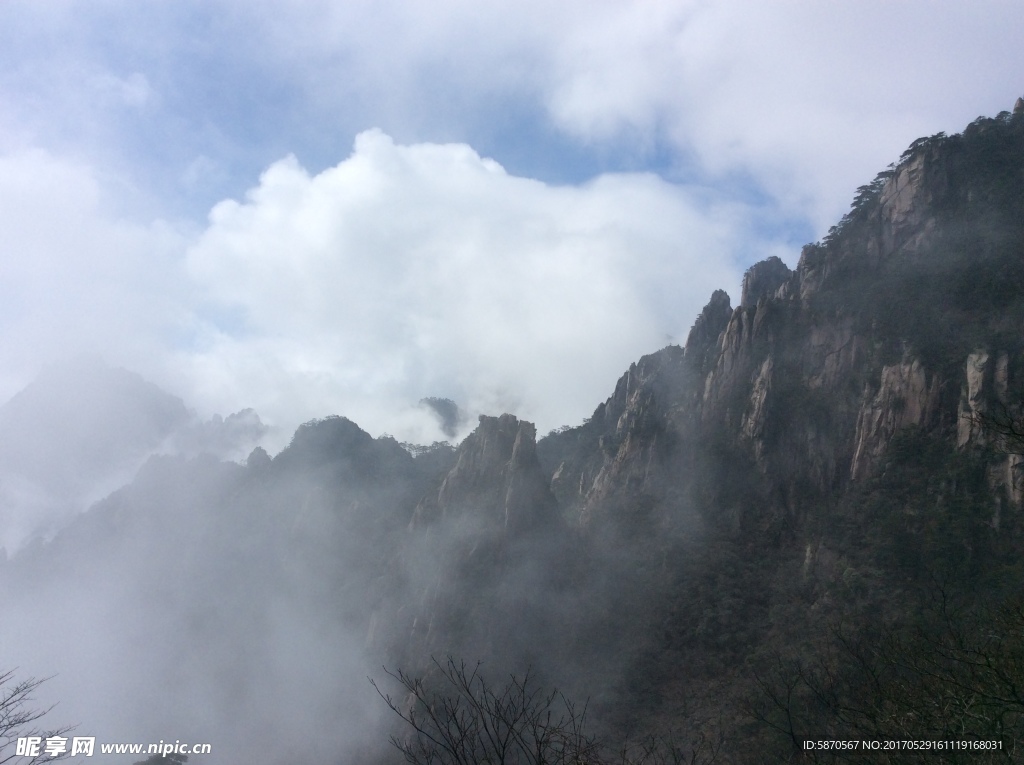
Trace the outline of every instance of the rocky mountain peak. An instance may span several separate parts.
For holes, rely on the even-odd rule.
[[[696,320],[688,335],[685,346],[684,357],[698,372],[706,367],[708,355],[715,347],[721,334],[728,324],[733,312],[729,296],[724,290],[716,290]]]
[[[442,480],[436,493],[431,493],[420,502],[414,514],[413,525],[442,517],[471,514],[492,526],[508,530],[524,530],[555,519],[557,503],[551,493],[537,457],[535,425],[509,414],[496,417],[480,415],[478,427],[463,441],[456,452],[454,465]]]
[[[976,425],[989,397],[998,403],[1014,374],[1024,375],[1019,347],[1021,263],[1024,119],[1005,115],[977,120],[960,135],[938,135],[916,140],[897,162],[859,190],[850,212],[822,241],[805,247],[794,275],[778,257],[753,265],[745,276],[740,306],[733,310],[725,292],[716,291],[689,333],[681,365],[667,348],[634,364],[587,424],[573,432],[560,433],[541,446],[557,498],[585,522],[611,515],[635,519],[636,508],[651,507],[651,517],[673,520],[687,504],[672,487],[693,486],[696,508],[715,508],[709,519],[729,519],[730,528],[795,529],[803,514],[878,477],[909,438],[933,439],[949,448],[985,445]],[[1016,462],[1002,457],[991,464],[1013,505],[1024,496]],[[733,475],[734,485],[707,480],[708,475]]]
[[[304,423],[298,428],[289,446],[274,458],[273,463],[276,469],[283,472],[310,473],[328,473],[336,477],[344,477],[354,485],[372,486],[389,477],[412,475],[414,459],[394,438],[384,437],[375,439],[348,418],[336,415]]]
[[[772,295],[791,277],[792,273],[782,260],[776,256],[772,256],[767,259],[757,263],[748,269],[744,276],[742,287],[741,307],[747,308],[755,306],[758,300],[764,297]]]

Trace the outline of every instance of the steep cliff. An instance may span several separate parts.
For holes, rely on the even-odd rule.
[[[635,713],[646,718],[693,719],[682,708],[735,709],[748,681],[736,666],[770,666],[774,654],[810,662],[831,622],[898,623],[916,610],[935,581],[971,600],[1003,597],[1020,585],[1017,562],[1024,548],[1022,445],[1020,422],[1024,398],[1024,114],[977,120],[961,135],[919,139],[896,163],[860,190],[850,212],[821,242],[804,247],[795,270],[772,258],[747,271],[739,307],[717,291],[693,326],[684,349],[668,346],[633,365],[585,425],[551,434],[537,447],[561,506],[593,538],[644,539],[633,548],[655,576],[644,584],[655,595],[630,670],[646,693],[631,697]],[[717,689],[703,703],[695,687]]]
[[[418,503],[413,515],[412,526],[451,515],[469,514],[491,526],[515,532],[528,530],[557,518],[556,501],[541,470],[536,454],[536,429],[532,423],[517,420],[513,415],[505,414],[499,417],[481,416],[477,427],[457,449],[451,469],[444,475],[436,492],[430,492]]]
[[[1012,383],[1022,372],[1020,330],[1024,323],[1024,117],[1003,115],[995,119],[980,119],[959,136],[938,136],[916,142],[898,163],[861,189],[851,211],[823,242],[805,247],[794,272],[776,258],[754,265],[745,275],[741,304],[732,310],[724,293],[716,293],[694,325],[683,351],[671,346],[641,360],[621,378],[614,393],[583,427],[555,434],[540,445],[557,497],[587,523],[616,491],[628,494],[631,507],[658,505],[661,517],[679,513],[678,483],[688,476],[722,497],[730,492],[707,477],[710,464],[736,459],[757,468],[756,493],[768,506],[740,512],[740,519],[756,512],[763,520],[801,517],[808,502],[821,504],[875,474],[895,434],[914,427],[961,449],[986,446],[978,417],[994,405],[1020,404]],[[1019,505],[1018,480],[999,479],[1006,500]],[[706,497],[690,510],[720,514],[729,509]],[[1006,463],[1006,455],[993,454],[990,460]]]

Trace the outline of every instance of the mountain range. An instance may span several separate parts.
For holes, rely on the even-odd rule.
[[[411,449],[389,437],[373,438],[344,416],[311,421],[274,457],[257,447],[239,464],[208,444],[244,441],[193,430],[192,446],[152,453],[189,419],[184,404],[123,371],[74,372],[81,384],[53,409],[45,377],[0,411],[4,470],[64,486],[85,473],[106,475],[145,458],[134,478],[51,535],[10,558],[0,577],[0,592],[11,614],[0,633],[9,660],[56,674],[53,693],[110,741],[182,738],[214,742],[209,762],[399,762],[387,735],[408,735],[365,678],[386,686],[388,668],[440,684],[447,657],[479,666],[494,685],[526,673],[584,704],[595,736],[628,753],[656,740],[659,762],[842,761],[850,752],[811,752],[804,742],[817,739],[998,740],[1004,748],[969,760],[1018,761],[1024,756],[1024,641],[1020,641],[1024,541],[1024,102],[1011,113],[976,120],[959,135],[925,137],[857,193],[850,211],[820,242],[804,247],[795,269],[772,257],[748,269],[737,306],[723,291],[713,293],[682,346],[669,346],[634,362],[585,423],[537,437],[535,426],[510,414],[483,417],[465,441]],[[262,426],[251,412],[231,423],[253,440]],[[125,399],[146,403],[117,412],[81,401]],[[909,762],[892,752],[860,756],[858,761]],[[948,751],[937,761],[966,762],[969,755]],[[35,437],[62,450],[39,453]]]

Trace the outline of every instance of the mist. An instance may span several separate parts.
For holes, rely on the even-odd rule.
[[[397,755],[387,743],[396,723],[367,679],[388,682],[384,667],[431,675],[431,658],[482,662],[482,672],[496,680],[529,670],[542,682],[591,699],[598,719],[612,707],[625,662],[620,642],[642,626],[635,597],[637,560],[620,540],[590,540],[561,513],[533,449],[534,426],[508,416],[484,419],[458,449],[443,443],[410,451],[389,436],[375,438],[340,416],[311,421],[298,429],[287,447],[272,458],[258,446],[239,463],[207,451],[179,448],[148,455],[127,484],[83,511],[56,520],[41,514],[34,534],[12,554],[3,570],[2,595],[11,618],[4,621],[0,641],[18,660],[18,674],[49,678],[37,703],[60,702],[48,716],[102,742],[182,741],[213,744],[203,762],[394,762]],[[127,373],[90,360],[54,370],[10,404],[56,404],[45,396],[60,392],[64,407],[89,420],[91,434],[118,434],[117,406],[100,407],[124,385],[141,386],[150,398],[129,402],[134,425],[162,407],[183,418],[181,402]],[[60,453],[40,444],[34,454],[36,476],[59,475]],[[83,382],[78,389],[58,385],[59,371]],[[26,516],[32,508],[8,506]]]

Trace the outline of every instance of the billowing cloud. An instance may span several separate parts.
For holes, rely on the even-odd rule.
[[[744,222],[738,212],[645,174],[604,176],[580,187],[558,187],[511,175],[465,145],[397,145],[379,130],[359,134],[352,155],[336,166],[312,176],[292,157],[273,164],[242,202],[224,201],[212,209],[209,227],[188,253],[188,270],[221,320],[211,317],[209,334],[189,357],[200,380],[224,380],[226,388],[208,395],[237,396],[230,386],[248,386],[246,400],[272,419],[321,414],[326,401],[372,430],[400,431],[414,420],[435,429],[435,421],[410,409],[422,396],[450,396],[474,412],[514,411],[547,427],[581,420],[610,392],[615,379],[638,354],[681,339],[713,289],[739,283],[732,247]]]
[[[1019,3],[991,0],[969,5],[872,1],[843,5],[790,1],[755,4],[733,0],[629,3],[604,0],[491,4],[464,0],[371,2],[220,0],[139,6],[125,2],[44,4],[13,0],[0,6],[0,183],[5,231],[0,393],[13,393],[26,367],[83,345],[154,378],[211,414],[251,406],[286,428],[303,417],[346,412],[370,428],[431,436],[412,403],[425,395],[447,396],[482,411],[512,409],[545,427],[584,417],[632,359],[683,333],[712,287],[736,288],[738,270],[771,253],[793,263],[799,243],[825,233],[862,185],[921,134],[958,130],[977,115],[1008,108],[1020,91]],[[241,197],[266,169],[248,198],[218,206],[208,225],[200,219],[217,199]],[[338,165],[357,133],[362,135],[352,156]],[[184,261],[193,228],[202,234]],[[550,179],[592,180],[563,187]],[[365,130],[373,125],[399,144]],[[473,153],[495,157],[508,172]]]
[[[613,162],[650,163],[691,178],[750,187],[774,200],[786,213],[807,216],[820,236],[846,209],[855,189],[896,158],[913,139],[942,130],[957,131],[977,116],[1009,108],[1020,90],[1019,3],[995,0],[966,5],[913,0],[896,4],[880,0],[844,4],[786,1],[752,4],[743,0],[624,3],[606,0],[544,4],[530,0],[505,5],[462,2],[331,3],[250,3],[245,16],[271,56],[319,108],[343,118],[355,107],[397,136],[474,135],[489,143],[500,129],[502,115],[532,103],[552,126]]]
[[[145,375],[198,409],[203,418],[252,406],[278,429],[269,446],[280,446],[305,419],[340,412],[370,430],[422,442],[443,438],[436,419],[416,403],[426,395],[453,398],[470,414],[511,411],[538,422],[542,430],[580,420],[611,392],[615,379],[640,355],[681,339],[713,289],[738,285],[740,245],[749,240],[749,213],[709,192],[675,186],[651,174],[608,174],[581,186],[555,186],[511,175],[464,144],[399,146],[379,130],[360,134],[350,158],[314,176],[291,157],[272,164],[242,201],[223,201],[212,210],[205,230],[162,221],[140,223],[124,215],[113,201],[120,180],[81,162],[36,149],[0,155],[0,221],[6,233],[6,256],[0,259],[0,352],[6,361],[0,383],[5,401],[48,362],[89,351]]]
[[[728,1],[633,4],[610,3],[567,28],[554,56],[554,74],[545,92],[548,110],[560,126],[587,140],[660,135],[682,153],[691,152],[699,169],[711,177],[745,176],[786,207],[810,216],[820,234],[846,208],[854,188],[895,159],[912,139],[942,130],[957,131],[980,113],[991,114],[1010,107],[1019,89],[1018,5],[998,0],[977,5],[871,1],[840,5],[805,2],[757,3]]]
[[[1021,89],[1020,4],[1009,0],[984,0],[970,4],[873,0],[845,4],[786,1],[753,4],[740,0],[625,3],[609,0],[491,4],[461,0],[369,2],[228,0],[135,6],[129,3],[47,4],[13,0],[0,6],[0,93],[10,102],[0,132],[27,130],[39,140],[82,149],[147,178],[165,202],[177,194],[192,202],[236,193],[273,159],[291,151],[316,170],[334,164],[355,133],[377,125],[404,143],[463,141],[508,165],[531,153],[518,136],[526,134],[553,144],[534,153],[551,158],[550,167],[526,158],[533,174],[551,178],[585,177],[588,167],[647,168],[703,183],[728,184],[762,196],[821,235],[845,209],[853,193],[920,135],[960,129],[976,116],[1009,108]],[[579,166],[561,167],[555,148],[573,146]],[[193,183],[201,166],[217,166],[201,186]]]

